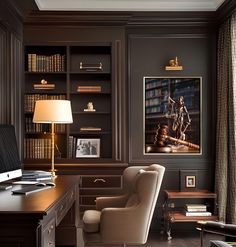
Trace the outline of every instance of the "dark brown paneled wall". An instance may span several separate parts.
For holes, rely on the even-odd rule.
[[[23,42],[22,44],[23,36],[23,26],[22,21],[13,7],[8,3],[10,2],[4,0],[0,2],[0,69],[0,123],[5,123],[14,125],[16,130],[16,134],[19,146],[20,154],[22,149],[21,145],[22,133],[22,112],[21,108],[22,102],[22,96],[21,92],[22,88],[22,71],[23,73],[22,62],[23,58],[22,56]]]
[[[186,27],[183,25],[178,27],[168,26],[165,27],[161,26],[142,28],[133,28],[128,30],[128,70],[129,92],[129,163],[133,165],[138,164],[157,163],[162,164],[167,168],[166,179],[163,184],[164,188],[175,189],[179,190],[180,178],[179,174],[181,169],[198,170],[199,188],[213,188],[215,149],[215,91],[216,79],[215,75],[216,69],[216,32],[214,28],[208,29],[206,25],[197,27],[189,26],[186,21]],[[143,76],[159,76],[163,77],[174,76],[186,77],[197,76],[202,77],[201,133],[202,147],[202,154],[198,155],[148,154],[144,154],[144,105]],[[169,60],[174,58],[176,55],[179,59],[180,63],[184,67],[183,71],[166,71],[165,68]],[[210,184],[208,177],[212,178]],[[207,180],[201,179],[206,177]]]
[[[74,13],[31,13],[24,25],[24,44],[75,44],[79,42],[100,42],[120,40],[121,47],[122,79],[119,89],[122,104],[120,124],[122,125],[122,153],[123,160],[131,165],[154,163],[164,164],[174,175],[178,181],[173,188],[178,189],[179,183],[179,170],[184,169],[195,169],[205,176],[213,176],[214,164],[214,152],[215,140],[214,136],[215,116],[215,98],[214,94],[216,57],[216,30],[214,24],[214,13],[178,13],[174,14],[168,13],[115,13],[102,15],[101,13],[78,13],[77,17]],[[199,76],[203,77],[202,88],[202,129],[202,155],[180,155],[176,156],[166,155],[143,155],[144,146],[143,135],[144,128],[143,119],[143,76]],[[168,72],[163,69],[169,59],[178,56],[184,67],[184,71],[176,72]],[[126,69],[127,77],[123,76]],[[165,186],[172,188],[173,184]],[[126,111],[128,116],[126,120]]]

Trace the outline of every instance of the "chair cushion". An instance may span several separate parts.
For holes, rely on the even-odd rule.
[[[85,232],[89,232],[91,233],[98,232],[99,230],[100,220],[101,212],[96,210],[87,210],[84,212],[83,219],[83,228]]]
[[[211,242],[210,240],[210,247],[231,247],[233,246],[223,241],[216,240],[212,240]]]

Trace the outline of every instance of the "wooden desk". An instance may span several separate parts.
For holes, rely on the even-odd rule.
[[[78,223],[79,208],[78,201],[78,192],[79,176],[61,175],[55,179],[56,186],[46,190],[26,195],[12,195],[11,190],[3,191],[0,192],[0,246],[3,247],[56,247],[56,228],[59,227],[61,236],[63,228],[60,224],[68,212],[72,212],[73,218],[73,225],[71,230],[76,231],[76,227]],[[13,189],[21,188],[22,185],[14,185]]]

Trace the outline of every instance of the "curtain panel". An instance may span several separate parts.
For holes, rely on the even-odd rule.
[[[218,206],[219,220],[224,222],[236,224],[236,113],[236,38],[236,14],[235,14],[222,25],[219,31],[218,42],[218,51],[217,74],[217,115],[216,138],[216,154],[215,187],[218,198]]]

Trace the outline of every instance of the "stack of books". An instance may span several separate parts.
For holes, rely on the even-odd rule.
[[[77,88],[77,92],[84,93],[90,92],[91,93],[100,93],[101,91],[101,86],[78,86]]]
[[[80,131],[84,132],[82,131],[99,131],[103,130],[99,127],[81,127],[80,130]]]
[[[24,170],[22,174],[22,178],[20,178],[24,181],[35,181],[46,180],[50,180],[51,178],[51,172],[44,171],[38,170]]]
[[[207,206],[203,204],[186,204],[185,207],[185,215],[188,216],[211,216],[212,214],[212,213],[207,211]]]
[[[55,84],[34,84],[33,86],[35,90],[51,90],[55,89]]]

